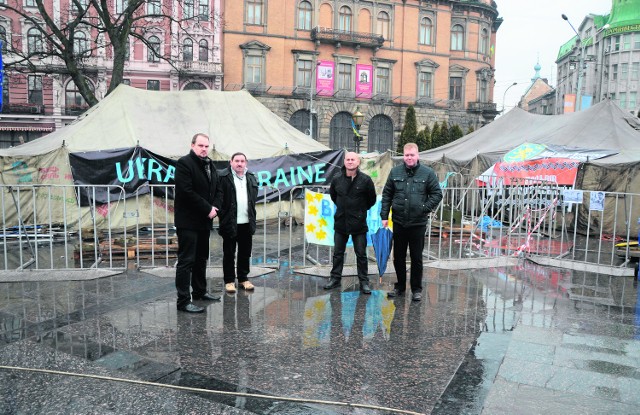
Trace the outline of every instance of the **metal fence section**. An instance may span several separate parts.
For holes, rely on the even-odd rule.
[[[126,211],[125,189],[117,186],[36,185],[0,185],[0,202],[2,226],[0,241],[2,245],[1,258],[4,270],[23,270],[28,269],[41,270],[97,268],[127,268],[127,256],[119,257],[119,253],[127,251],[127,238],[126,219],[116,217],[121,208]],[[98,191],[107,195],[107,204],[95,204]],[[116,234],[121,238],[114,243]]]
[[[482,268],[482,260],[513,260],[528,258],[540,264],[612,275],[633,275],[633,266],[640,256],[637,240],[640,223],[640,202],[638,194],[566,190],[550,183],[523,182],[497,188],[481,186],[469,187],[443,187],[443,202],[431,213],[426,235],[424,255],[429,267]],[[141,188],[133,198],[125,199],[125,189],[117,186],[33,185],[1,185],[0,202],[2,227],[0,257],[4,270],[88,269],[93,268],[120,269],[132,264],[139,268],[154,267],[174,267],[177,257],[177,239],[173,222],[173,186],[155,185]],[[265,198],[259,202],[257,231],[254,237],[253,264],[279,267],[288,254],[288,266],[331,265],[332,247],[311,244],[307,240],[304,226],[296,226],[295,218],[304,218],[304,189],[326,194],[328,186],[297,186],[287,202],[277,189],[269,189],[271,203]],[[216,232],[212,232],[209,266],[221,266],[222,241]],[[107,203],[95,203],[97,193],[107,197]]]

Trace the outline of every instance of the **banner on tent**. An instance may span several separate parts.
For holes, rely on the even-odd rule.
[[[154,195],[173,199],[173,189],[170,185],[174,185],[175,167],[176,161],[153,153],[141,147],[135,148],[77,153],[71,153],[69,157],[74,183],[79,186],[107,185],[124,187],[126,198],[151,193],[150,185],[163,185],[153,188]],[[249,170],[255,174],[260,188],[259,197],[261,203],[266,196],[267,201],[278,200],[281,194],[288,196],[291,189],[300,185],[327,185],[343,164],[343,150],[331,150],[309,153],[292,154],[248,161]],[[90,193],[79,192],[81,206],[89,206],[91,202],[102,203],[114,200],[115,195],[107,194],[109,187],[104,187]],[[216,167],[221,170],[230,164],[226,161],[215,161]]]
[[[329,194],[326,194],[305,190],[305,238],[308,242],[319,245],[328,246],[334,246],[334,215],[336,210],[336,206],[331,199]],[[381,206],[381,196],[378,194],[375,205],[368,210],[366,219],[368,228],[367,237],[367,245],[371,247],[371,235],[375,233],[382,225],[380,214]],[[352,246],[352,240],[349,236],[348,246]]]

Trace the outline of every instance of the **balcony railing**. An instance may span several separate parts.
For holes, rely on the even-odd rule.
[[[198,61],[179,61],[176,66],[178,70],[188,72],[199,73],[222,74],[222,67],[221,63]]]
[[[376,49],[382,47],[384,40],[382,36],[375,34],[338,30],[330,28],[316,27],[311,32],[311,39],[318,42],[335,44],[335,45],[339,46],[343,44],[361,47],[375,48]]]
[[[33,104],[29,103],[5,103],[2,108],[2,113],[7,114],[27,114],[42,115],[45,113],[45,109],[44,105]]]
[[[469,111],[478,112],[495,112],[497,111],[497,107],[496,103],[488,102],[468,102],[468,109]]]
[[[89,105],[70,105],[72,106],[68,106],[64,107],[64,114],[70,116],[78,116],[80,115],[89,109]]]

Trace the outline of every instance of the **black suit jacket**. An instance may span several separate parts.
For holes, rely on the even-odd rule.
[[[177,161],[175,175],[174,223],[176,227],[196,230],[211,229],[214,220],[207,218],[213,206],[219,207],[222,196],[218,184],[217,172],[211,159],[202,160],[192,151],[187,155],[182,157]],[[208,163],[211,173],[211,180],[208,179],[204,165]]]

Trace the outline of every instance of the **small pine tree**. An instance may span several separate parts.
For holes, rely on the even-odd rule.
[[[420,132],[417,143],[419,148],[419,151],[424,151],[430,149],[431,141],[431,133],[430,129],[428,125],[426,125],[424,129]]]
[[[462,130],[459,125],[457,125],[457,124],[453,126],[449,132],[449,142],[451,142],[455,141],[463,136],[464,134]]]
[[[439,146],[443,146],[449,142],[449,130],[448,123],[443,121],[440,128]]]
[[[414,107],[410,104],[406,112],[404,125],[401,132],[399,140],[397,146],[397,152],[403,155],[404,149],[404,145],[411,142],[416,142],[418,133],[417,128],[417,123],[415,111]]]
[[[438,123],[439,122],[435,122],[431,132],[430,148],[436,148],[440,146],[439,142],[440,132],[440,127]]]

